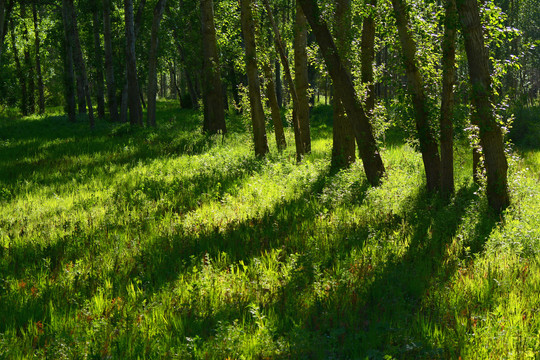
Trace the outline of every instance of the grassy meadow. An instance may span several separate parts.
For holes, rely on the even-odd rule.
[[[174,102],[160,102],[157,129],[134,129],[127,125],[98,122],[93,132],[84,121],[71,125],[63,115],[51,113],[43,117],[0,117],[0,358],[93,359],[479,359],[540,359],[540,148],[531,139],[525,148],[516,147],[509,153],[512,205],[501,218],[490,213],[482,188],[471,181],[472,153],[464,141],[457,143],[455,157],[456,195],[448,200],[426,193],[421,155],[394,131],[390,131],[381,152],[389,175],[379,188],[368,187],[360,162],[341,172],[330,169],[332,138],[329,107],[319,106],[313,110],[313,152],[296,165],[292,130],[287,130],[289,149],[278,154],[272,132],[267,133],[272,151],[265,159],[254,158],[247,122],[239,117],[228,118],[229,135],[208,137],[201,134],[201,113],[178,109]]]

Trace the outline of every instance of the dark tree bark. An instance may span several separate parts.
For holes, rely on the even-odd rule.
[[[446,195],[454,194],[453,143],[453,129],[454,95],[454,85],[456,80],[455,57],[456,30],[458,23],[457,11],[456,7],[455,0],[446,0],[445,26],[442,45],[442,65],[443,71],[441,109],[440,114],[440,121],[441,165],[441,192]]]
[[[344,168],[349,166],[356,160],[356,148],[353,125],[346,113],[342,103],[341,98],[337,96],[333,104],[333,142],[331,163],[333,168]],[[335,32],[336,44],[340,56],[346,64],[343,64],[348,67],[347,60],[350,54],[350,50],[351,6],[351,0],[336,0],[335,5]]]
[[[223,133],[227,133],[225,119],[223,86],[221,81],[219,57],[217,46],[217,42],[214,19],[213,0],[201,0],[201,18],[202,32],[203,54],[203,100],[204,114],[203,131],[207,133],[214,134],[219,132]]]
[[[39,113],[42,114],[45,112],[45,105],[44,86],[42,73],[41,66],[41,58],[40,51],[41,41],[39,27],[39,22],[36,3],[38,1],[34,0],[32,4],[35,38],[36,64],[36,68],[38,92],[38,103]]]
[[[157,83],[157,68],[159,37],[159,31],[161,19],[162,19],[166,4],[166,0],[159,0],[154,9],[151,33],[151,41],[149,57],[148,84],[148,90],[147,94],[148,100],[147,121],[147,125],[155,127],[156,125],[156,105]]]
[[[298,105],[296,111],[298,121],[301,131],[302,140],[305,153],[311,153],[311,142],[309,117],[310,113],[308,91],[309,87],[308,74],[307,42],[308,24],[306,19],[298,2],[297,1],[294,31],[294,55],[295,77],[295,84],[298,100]]]
[[[27,83],[27,98],[26,102],[27,106],[27,114],[35,114],[35,75],[30,53],[30,43],[28,33],[28,29],[24,20],[27,16],[25,3],[21,3],[20,6],[21,13],[21,17],[23,20],[23,29],[24,51],[24,67],[23,71],[25,79]]]
[[[492,101],[491,79],[489,69],[489,55],[484,43],[483,33],[477,0],[456,0],[457,8],[461,22],[469,69],[469,74],[472,87],[472,101],[476,110],[480,141],[484,155],[487,180],[487,196],[490,207],[497,211],[501,211],[510,205],[510,200],[507,179],[508,162],[505,155],[502,131],[496,120],[493,112]]]
[[[410,92],[412,96],[417,131],[426,175],[427,189],[430,191],[436,191],[440,189],[440,160],[437,141],[430,127],[429,120],[429,113],[424,88],[423,81],[417,65],[416,54],[416,45],[409,29],[409,14],[404,0],[392,0],[403,58]]]
[[[104,83],[103,68],[103,57],[101,45],[100,34],[100,12],[100,8],[98,3],[93,3],[93,28],[94,50],[94,66],[96,77],[96,96],[98,113],[98,117],[102,119],[105,117]]]
[[[283,105],[283,87],[281,77],[281,65],[279,60],[275,60],[275,77],[276,91],[276,95],[279,107],[281,108]]]
[[[10,28],[12,49],[15,62],[15,66],[21,90],[21,96],[20,109],[23,116],[28,116],[27,95],[27,88],[26,77],[22,66],[19,57],[19,53],[17,45],[13,20],[11,20],[11,24]]]
[[[248,78],[249,95],[251,108],[251,114],[254,136],[255,156],[263,156],[269,152],[265,127],[265,119],[261,100],[260,85],[258,71],[255,37],[255,29],[252,15],[251,0],[240,0],[241,8],[241,22],[245,45],[245,51],[246,71]]]
[[[131,125],[143,125],[142,118],[142,109],[139,94],[139,88],[137,76],[136,63],[135,44],[136,38],[135,33],[133,11],[133,4],[132,0],[124,0],[125,20],[126,46],[126,55],[128,94],[129,120]]]
[[[68,10],[70,0],[63,0],[62,13],[64,29],[65,56],[64,59],[64,74],[66,107],[66,111],[68,115],[68,120],[71,122],[76,122],[76,111],[75,88],[74,84],[75,82],[73,55],[73,40],[71,35],[72,19]]]
[[[298,97],[295,85],[292,77],[288,59],[285,53],[285,48],[282,42],[280,33],[273,16],[273,14],[269,5],[268,0],[263,0],[266,10],[274,32],[274,42],[276,49],[279,54],[282,63],[292,99],[293,101],[293,117],[292,121],[294,130],[297,161],[300,161],[305,153],[304,143],[300,126],[298,119]]]
[[[3,49],[5,37],[7,33],[8,29],[8,25],[10,21],[10,17],[14,4],[14,0],[6,1],[8,0],[0,0],[0,63],[1,65],[1,60]]]
[[[368,181],[375,186],[380,183],[385,173],[384,165],[380,156],[373,133],[372,127],[370,123],[361,119],[366,119],[362,106],[357,96],[350,74],[343,65],[331,35],[325,22],[320,16],[320,13],[316,2],[312,0],[298,0],[314,33],[335,86],[336,91],[341,99],[348,116],[353,119],[354,131]]]
[[[105,59],[106,76],[108,105],[110,116],[112,121],[119,121],[118,106],[116,96],[116,85],[115,80],[113,56],[112,43],[111,20],[110,16],[111,6],[110,0],[103,0],[103,11],[104,33]]]
[[[88,106],[88,113],[90,125],[92,129],[94,126],[94,117],[91,96],[90,94],[88,80],[85,63],[81,46],[78,32],[77,19],[73,0],[68,0],[68,10],[72,18],[72,29],[71,27],[72,34],[71,36],[73,40],[73,56],[74,64],[77,70],[80,75],[80,81],[82,82],[83,94],[85,99]]]
[[[271,111],[271,115],[273,123],[277,147],[279,151],[284,150],[287,146],[282,122],[281,117],[280,109],[278,103],[275,89],[274,76],[271,69],[270,64],[264,64],[265,77],[265,81],[266,93],[268,100],[269,106]]]

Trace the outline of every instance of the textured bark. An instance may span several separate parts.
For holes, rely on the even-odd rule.
[[[309,87],[308,74],[307,42],[308,26],[307,21],[298,2],[297,1],[294,31],[294,55],[295,77],[295,84],[298,100],[298,105],[296,111],[298,121],[301,131],[301,135],[305,153],[311,153],[311,147],[310,128],[309,117],[310,113],[308,91]]]
[[[372,126],[369,122],[363,121],[366,117],[361,115],[364,111],[356,93],[350,74],[345,68],[326,24],[321,18],[316,1],[310,0],[298,0],[300,3],[314,33],[335,86],[336,91],[341,99],[348,116],[353,119],[354,131],[368,181],[374,186],[379,184],[385,173],[384,165],[380,156],[373,134]]]
[[[88,106],[88,115],[91,129],[94,127],[94,117],[91,97],[90,94],[88,80],[85,63],[81,46],[78,32],[77,19],[73,0],[68,0],[68,10],[72,18],[71,36],[73,40],[73,58],[75,67],[77,70],[76,72],[80,74],[80,80],[82,83],[82,88],[84,97]]]
[[[45,105],[44,86],[42,73],[41,66],[41,57],[40,53],[41,41],[39,27],[39,22],[36,3],[38,1],[36,0],[32,3],[33,17],[34,25],[35,41],[36,63],[35,65],[36,69],[38,92],[38,103],[39,113],[42,114],[45,112]]]
[[[442,66],[443,70],[442,89],[442,93],[440,117],[440,121],[441,167],[441,192],[446,195],[453,194],[454,190],[453,148],[453,129],[454,95],[454,85],[456,80],[455,57],[456,28],[458,24],[457,12],[455,0],[446,0],[445,26],[442,45]]]
[[[219,132],[226,133],[225,112],[223,87],[221,79],[221,75],[214,18],[213,0],[201,0],[201,7],[202,40],[203,46],[203,109],[204,115],[203,132],[214,134]]]
[[[268,0],[263,0],[268,16],[273,28],[274,36],[274,42],[276,49],[279,54],[282,63],[292,99],[293,101],[293,117],[292,121],[294,130],[297,161],[300,161],[305,153],[304,143],[300,126],[297,115],[298,111],[298,97],[290,69],[289,62],[285,53],[285,49],[281,40],[281,37],[269,5]]]
[[[156,126],[156,105],[157,83],[157,53],[159,42],[159,36],[158,38],[160,24],[166,5],[166,0],[159,0],[154,9],[151,33],[151,41],[149,57],[148,84],[148,88],[147,95],[148,99],[147,122],[147,126]]]
[[[16,39],[14,25],[13,21],[11,21],[10,31],[11,35],[11,41],[16,71],[19,82],[21,89],[21,98],[20,109],[23,116],[28,116],[27,95],[27,88],[26,77],[23,70],[19,57],[19,53],[16,43],[17,45]]]
[[[333,142],[331,163],[333,168],[345,168],[350,166],[356,159],[356,148],[353,125],[346,113],[340,97],[337,95],[333,105]],[[336,44],[340,57],[345,62],[345,66],[349,67],[347,60],[350,54],[351,42],[350,34],[351,22],[351,0],[335,0],[336,7],[334,21]]]
[[[269,64],[264,64],[265,77],[265,81],[266,93],[269,105],[271,111],[271,115],[273,123],[277,147],[279,151],[283,150],[287,147],[286,140],[282,123],[280,110],[276,94],[274,78],[271,68]]]
[[[113,57],[111,23],[110,13],[111,9],[111,0],[103,0],[103,11],[104,33],[105,61],[108,106],[110,115],[112,121],[119,121],[118,106],[116,96],[116,88]]]
[[[510,202],[507,178],[508,163],[505,155],[502,131],[496,121],[494,114],[491,100],[492,94],[488,52],[485,46],[478,5],[476,0],[457,0],[457,8],[461,22],[469,69],[469,74],[472,87],[472,101],[476,110],[480,141],[484,155],[487,180],[487,196],[490,207],[497,211],[501,211],[509,206]]]
[[[75,88],[74,86],[75,80],[73,58],[73,47],[71,34],[72,20],[68,10],[69,0],[63,0],[62,13],[64,29],[65,56],[64,59],[64,74],[66,109],[68,115],[68,119],[71,123],[76,121],[76,111]]]
[[[143,125],[142,118],[142,111],[139,93],[139,88],[137,76],[136,64],[135,43],[136,39],[135,35],[133,11],[133,4],[132,0],[124,0],[125,20],[126,46],[127,83],[128,87],[127,92],[128,96],[129,120],[131,125]]]
[[[245,46],[245,51],[246,71],[248,78],[249,96],[251,108],[251,114],[254,136],[255,154],[258,156],[263,156],[269,151],[265,128],[265,121],[261,98],[260,87],[257,65],[257,61],[255,37],[255,29],[252,15],[251,4],[251,0],[240,0],[241,6],[241,23]]]
[[[97,3],[93,5],[93,28],[94,50],[94,66],[96,77],[95,81],[96,85],[96,96],[98,113],[98,117],[103,119],[105,116],[104,84],[103,67],[103,57],[101,45],[100,34],[100,21],[99,6]]]
[[[440,160],[437,141],[430,127],[429,120],[429,113],[427,105],[427,100],[425,95],[423,81],[417,65],[416,52],[416,46],[409,29],[409,14],[404,0],[392,0],[396,21],[409,88],[413,101],[413,106],[415,114],[416,128],[418,135],[426,177],[427,187],[428,191],[436,191],[440,189]]]

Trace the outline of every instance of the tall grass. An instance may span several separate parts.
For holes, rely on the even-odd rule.
[[[369,188],[360,163],[338,173],[330,169],[331,130],[324,120],[325,107],[317,110],[313,128],[313,151],[298,165],[293,150],[271,153],[264,160],[253,157],[250,138],[237,117],[228,119],[232,133],[225,137],[201,135],[201,114],[160,102],[159,129],[139,129],[101,122],[92,133],[84,122],[70,125],[62,115],[19,119],[0,118],[0,358],[178,358],[183,359],[322,358],[425,359],[444,358],[537,358],[540,347],[540,320],[536,313],[540,307],[540,216],[539,153],[535,148],[511,160],[510,180],[513,204],[501,219],[490,213],[482,189],[472,183],[470,151],[463,143],[456,148],[457,193],[450,201],[425,193],[421,157],[413,148],[396,140],[388,143],[382,153],[389,175],[380,188]]]

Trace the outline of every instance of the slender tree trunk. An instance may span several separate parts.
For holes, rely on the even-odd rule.
[[[133,4],[132,0],[124,0],[125,18],[126,48],[127,81],[128,87],[128,92],[129,120],[131,125],[143,125],[142,118],[142,111],[139,93],[139,88],[137,76],[136,64],[135,43],[136,39],[135,35],[133,11]]]
[[[281,108],[283,105],[283,87],[281,77],[281,65],[279,60],[275,60],[275,78],[276,90],[276,94],[278,105]]]
[[[171,64],[169,68],[169,72],[171,81],[170,88],[170,96],[172,99],[176,99],[177,97],[177,88],[178,90],[176,75],[175,65]]]
[[[30,53],[30,43],[28,33],[28,29],[25,23],[23,21],[23,31],[24,53],[24,63],[23,74],[27,83],[27,98],[26,102],[27,106],[27,114],[35,114],[35,81],[34,68],[32,64]],[[21,2],[20,7],[21,13],[21,17],[24,21],[27,17],[26,10],[26,4]]]
[[[282,63],[292,99],[293,101],[293,126],[294,130],[297,161],[300,161],[305,153],[304,145],[301,128],[298,119],[298,96],[296,90],[295,84],[292,77],[288,59],[285,53],[285,48],[282,42],[279,30],[274,20],[273,14],[269,5],[268,0],[263,0],[268,16],[273,28],[274,36],[274,41],[276,49],[279,54]]]
[[[62,13],[64,29],[65,54],[64,63],[64,73],[66,109],[68,116],[68,120],[73,123],[76,122],[76,110],[75,87],[74,85],[75,81],[74,69],[73,52],[73,40],[71,35],[72,21],[71,15],[68,10],[70,0],[63,0]]]
[[[276,141],[277,147],[279,151],[284,150],[287,146],[282,122],[280,110],[277,99],[275,88],[274,78],[270,64],[264,64],[265,78],[265,84],[268,101],[270,107],[272,120],[273,122]]]
[[[76,14],[74,6],[73,0],[69,0],[68,9],[70,12],[72,19],[72,29],[73,46],[73,55],[74,63],[80,75],[80,79],[82,83],[84,97],[88,106],[88,114],[91,128],[95,127],[94,126],[94,116],[87,75],[83,54],[79,38]]]
[[[219,54],[218,54],[216,33],[215,28],[213,2],[212,0],[201,0],[201,16],[203,49],[203,100],[204,114],[203,131],[207,133],[214,134],[219,132],[226,133],[223,89],[220,72]]]
[[[107,88],[107,97],[110,116],[112,121],[119,121],[118,106],[116,96],[116,88],[112,44],[111,18],[110,17],[111,5],[110,0],[103,0],[103,11],[104,35],[105,57],[106,78]]]
[[[441,192],[446,195],[454,194],[453,148],[453,129],[454,95],[454,85],[456,80],[455,57],[456,30],[458,23],[457,11],[456,7],[455,0],[446,0],[445,26],[442,47],[442,64],[443,72],[441,109],[440,113],[441,149]]]
[[[484,155],[487,180],[487,196],[490,207],[497,211],[501,211],[510,205],[510,200],[507,179],[508,165],[504,150],[503,135],[494,115],[491,99],[492,95],[491,80],[489,69],[489,57],[487,48],[485,47],[478,5],[476,0],[456,0],[457,7],[462,27],[469,68],[469,74],[472,86],[472,100],[477,112],[480,141]]]
[[[308,74],[307,42],[308,24],[306,19],[298,2],[296,4],[296,14],[294,32],[294,54],[295,76],[295,85],[298,99],[297,117],[301,131],[302,140],[305,153],[311,153],[311,148],[310,128],[309,117],[310,113],[308,91],[309,87]]]
[[[429,191],[437,191],[440,187],[440,160],[437,141],[430,127],[429,120],[429,113],[424,88],[423,81],[417,65],[416,54],[416,46],[409,29],[409,14],[404,0],[392,0],[400,42],[402,49],[404,63],[410,91],[413,99],[413,105],[415,113],[416,127],[418,135],[426,177],[427,187]]]
[[[147,125],[155,127],[156,125],[156,105],[157,83],[157,53],[159,41],[159,31],[161,19],[162,19],[166,4],[166,0],[159,0],[154,9],[151,33],[151,42],[149,58],[148,83],[148,90],[147,94],[148,100],[147,121]]]
[[[331,163],[333,168],[344,168],[349,166],[356,160],[356,146],[352,122],[346,114],[340,97],[338,95],[333,104],[333,139],[332,158]],[[335,32],[336,44],[340,56],[349,68],[348,60],[351,46],[350,42],[351,16],[351,0],[336,0],[335,4],[336,8],[335,13]]]
[[[42,114],[45,112],[45,105],[44,86],[41,67],[41,63],[40,46],[41,42],[39,28],[39,22],[36,4],[37,0],[35,0],[32,4],[35,38],[36,64],[37,81],[38,89],[38,101],[39,113]]]
[[[14,0],[10,0],[9,3],[5,0],[0,0],[0,65],[2,56],[5,37],[7,33],[8,29],[8,25],[10,21],[11,12],[15,3]]]
[[[94,49],[94,66],[96,74],[96,93],[98,113],[98,117],[102,119],[105,117],[104,83],[103,68],[103,57],[101,45],[100,34],[100,14],[99,12],[100,8],[98,2],[93,5],[93,27]]]
[[[21,98],[20,109],[23,116],[28,116],[27,95],[27,84],[25,75],[19,57],[19,52],[17,47],[17,43],[15,33],[15,26],[12,19],[10,28],[12,49],[15,62],[15,66],[19,82],[21,89]]]
[[[251,0],[240,0],[241,8],[241,22],[245,45],[245,51],[246,71],[248,78],[249,95],[251,108],[251,114],[254,136],[255,155],[259,156],[263,156],[269,151],[265,127],[265,120],[261,98],[259,78],[257,66],[257,59],[255,37],[255,29],[252,15]]]
[[[372,127],[370,123],[361,119],[366,119],[362,106],[357,96],[350,74],[343,65],[331,35],[325,22],[321,17],[317,4],[311,0],[298,0],[314,33],[335,86],[336,91],[341,99],[348,116],[353,119],[354,131],[368,181],[375,186],[380,183],[385,173],[384,165],[380,156],[373,133]]]

